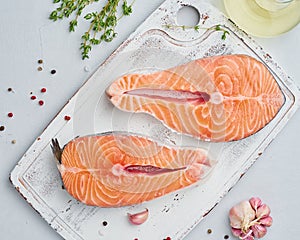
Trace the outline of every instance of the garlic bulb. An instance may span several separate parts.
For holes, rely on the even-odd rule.
[[[232,234],[237,237],[244,240],[253,240],[256,238],[261,238],[266,235],[267,231],[267,227],[271,227],[273,220],[270,214],[270,209],[267,205],[262,203],[261,199],[256,197],[252,197],[249,201],[243,201],[231,208],[229,212],[229,217]]]

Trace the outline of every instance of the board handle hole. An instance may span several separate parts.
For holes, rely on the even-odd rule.
[[[194,27],[198,25],[200,20],[200,14],[198,10],[194,7],[189,5],[184,5],[178,10],[177,15],[177,24],[180,26]]]

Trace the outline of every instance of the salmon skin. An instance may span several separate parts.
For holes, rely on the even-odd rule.
[[[177,66],[170,69],[147,74],[131,74],[125,75],[116,80],[107,88],[106,93],[113,105],[124,111],[137,113],[142,112],[150,114],[163,122],[166,126],[179,133],[186,134],[206,141],[223,142],[243,139],[255,133],[261,129],[273,119],[285,102],[285,98],[275,79],[263,63],[247,55],[223,55],[195,60],[183,65]]]
[[[57,139],[52,140],[52,150],[58,162],[58,168],[60,172],[65,189],[76,199],[88,205],[104,207],[116,207],[137,204],[154,199],[169,193],[188,186],[206,177],[212,169],[214,162],[208,159],[206,150],[180,147],[168,147],[142,136],[136,136],[121,132],[111,132],[98,135],[79,137],[69,142],[62,148],[60,147]]]

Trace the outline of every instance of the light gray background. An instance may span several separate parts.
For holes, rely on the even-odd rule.
[[[38,239],[51,240],[61,238],[29,205],[16,191],[9,182],[9,174],[20,158],[56,114],[87,78],[112,52],[152,12],[164,1],[156,0],[147,1],[137,0],[134,5],[132,16],[121,21],[118,26],[118,38],[111,43],[94,49],[90,60],[81,61],[78,49],[81,34],[86,26],[80,26],[75,33],[71,34],[67,31],[68,24],[66,20],[55,24],[48,20],[48,14],[55,8],[51,0],[45,1],[1,1],[0,14],[0,125],[7,127],[0,135],[0,240],[21,239],[26,240]],[[231,207],[240,201],[254,196],[258,196],[271,207],[274,222],[265,239],[279,240],[284,239],[295,240],[299,239],[300,229],[299,219],[300,207],[299,203],[300,193],[298,184],[300,180],[300,143],[299,139],[300,131],[300,112],[298,111],[258,160],[242,178],[238,183],[194,230],[185,239],[192,240],[200,239],[204,240],[223,239],[225,234],[229,234],[231,238],[228,220],[228,212]],[[266,39],[254,38],[285,70],[300,86],[300,66],[299,62],[300,24],[291,31],[275,38]],[[30,92],[46,102],[41,108],[35,101],[30,101]],[[44,59],[43,71],[37,72],[37,59]],[[223,3],[219,0],[210,0],[215,6],[224,11]],[[48,88],[46,94],[39,93],[42,87]],[[50,69],[57,69],[57,74],[51,76]],[[7,118],[8,112],[14,112],[14,118]],[[207,234],[208,227],[213,230],[213,234]],[[8,87],[13,88],[14,92],[7,92]],[[10,142],[15,139],[16,145]],[[86,66],[90,71],[85,71]]]

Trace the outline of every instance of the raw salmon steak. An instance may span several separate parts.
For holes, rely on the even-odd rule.
[[[131,74],[125,75],[116,80],[107,88],[106,92],[113,105],[122,110],[130,112],[139,112],[148,113],[160,120],[168,127],[180,133],[189,135],[203,140],[219,142],[237,140],[250,136],[260,130],[274,118],[284,103],[285,99],[279,86],[270,72],[263,63],[247,55],[225,55],[200,59],[169,69],[147,74]]]
[[[88,205],[107,207],[116,207],[137,204],[148,201],[188,186],[206,177],[212,168],[213,162],[208,159],[206,150],[200,149],[172,147],[164,146],[145,137],[139,136],[128,135],[124,133],[107,133],[99,135],[80,137],[73,140],[68,143],[61,149],[57,140],[53,138],[51,147],[58,161],[58,166],[62,179],[64,187],[74,198]]]

